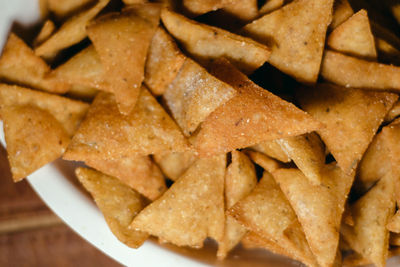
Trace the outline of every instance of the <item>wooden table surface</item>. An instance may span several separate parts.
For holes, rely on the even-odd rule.
[[[26,181],[15,183],[12,180],[6,156],[6,151],[0,144],[0,266],[4,267],[13,266],[39,266],[43,267],[52,266],[78,266],[108,266],[112,267],[120,265],[88,243],[76,234],[69,228],[54,214],[47,207],[35,193]]]

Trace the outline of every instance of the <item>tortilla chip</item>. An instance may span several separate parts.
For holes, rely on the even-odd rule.
[[[332,20],[331,24],[329,25],[329,29],[332,30],[339,26],[341,24],[349,18],[354,14],[354,12],[348,0],[336,0],[334,3],[333,11]]]
[[[158,16],[160,9],[158,5],[150,4],[145,5],[133,5],[121,13],[110,13],[101,17],[89,25],[87,29],[87,33],[100,57],[102,63],[104,67],[104,73],[112,86],[110,87],[115,95],[119,110],[125,115],[132,111],[140,93],[141,84],[144,78],[144,69],[147,53],[150,43],[158,25]]]
[[[271,158],[259,152],[251,151],[246,151],[246,153],[251,159],[253,161],[258,165],[260,166],[266,171],[270,173],[271,173],[280,168],[282,168],[282,164]]]
[[[325,124],[327,126],[317,131],[320,136],[344,172],[348,174],[352,173],[356,168],[363,155],[387,113],[398,98],[397,94],[387,93],[382,93],[371,91],[339,87],[329,84],[320,84],[312,88],[306,88],[299,90],[298,99],[302,108],[313,116],[317,120]]]
[[[94,6],[90,8],[67,20],[52,36],[39,46],[35,48],[35,54],[47,60],[52,60],[60,51],[73,45],[78,43],[87,37],[86,28],[88,22],[94,18],[109,2],[109,0],[99,0]]]
[[[259,13],[262,15],[264,15],[272,12],[280,8],[284,5],[285,1],[286,0],[267,0],[261,8],[260,7]]]
[[[316,266],[317,264],[305,238],[304,233],[290,204],[283,193],[270,174],[265,171],[263,177],[252,192],[246,197],[235,204],[232,208],[228,210],[228,214],[237,220],[249,230],[254,232],[260,236],[277,244],[288,252],[284,255],[288,255],[310,266]]]
[[[65,93],[69,88],[68,84],[50,78],[46,78],[46,74],[51,71],[50,67],[39,57],[35,55],[31,48],[29,47],[18,37],[15,34],[11,33],[5,46],[2,54],[0,58],[0,79],[7,82],[16,83],[25,86],[33,87],[33,88],[54,93]]]
[[[222,239],[223,235],[225,218],[224,213],[224,200],[223,196],[224,186],[224,179],[226,163],[226,154],[213,157],[200,159],[195,162],[162,196],[147,207],[134,219],[131,225],[132,229],[136,229],[156,236],[163,240],[174,244],[178,246],[187,246],[199,248],[203,246],[203,242],[206,237],[210,237],[218,241]]]
[[[281,146],[282,148],[293,161],[296,165],[303,173],[310,182],[315,185],[320,184],[322,179],[321,174],[322,169],[325,163],[325,149],[324,145],[319,137],[316,133],[306,134],[297,136],[279,139],[277,141]]]
[[[46,0],[49,11],[59,19],[62,19],[66,17],[70,16],[85,7],[97,1],[91,0],[65,0],[61,1],[57,0]]]
[[[232,161],[226,170],[225,181],[225,198],[226,210],[232,207],[236,203],[251,193],[257,183],[257,178],[254,165],[246,155],[241,152],[234,150],[236,151],[232,151]],[[218,249],[217,256],[219,259],[223,259],[227,256],[228,252],[236,246],[247,232],[247,229],[230,216],[226,215],[224,234],[223,238],[218,244]]]
[[[185,61],[185,57],[180,50],[170,35],[165,32],[164,28],[159,27],[153,37],[149,49],[146,61],[145,70],[145,76],[144,81],[153,94],[160,95],[164,93],[168,85],[174,80]]]
[[[282,150],[281,146],[277,143],[277,140],[273,140],[269,141],[264,141],[250,147],[251,149],[264,154],[269,157],[276,159],[282,162],[287,163],[291,161],[291,160],[286,153]]]
[[[13,178],[15,182],[22,180],[26,176],[48,163],[60,157],[64,152],[69,142],[69,137],[62,125],[48,112],[33,106],[16,106],[3,106],[1,110],[2,117],[4,124],[4,133],[7,146],[7,152]]]
[[[389,122],[393,120],[397,117],[400,116],[400,101],[397,101],[392,107],[390,111],[386,114],[384,121],[387,122]]]
[[[375,45],[375,40],[370,28],[369,19],[366,11],[363,9],[356,13],[343,23],[332,31],[332,32],[327,38],[327,44],[329,48],[342,53],[358,57],[369,59],[376,60],[377,56]]]
[[[161,14],[162,21],[169,32],[176,38],[186,51],[194,57],[201,63],[206,64],[214,59],[221,57],[225,57],[238,68],[248,75],[261,66],[268,60],[270,52],[269,48],[248,38],[237,35],[221,29],[196,22],[188,19],[183,16],[165,9]]]
[[[39,33],[36,37],[33,42],[34,46],[38,46],[39,45],[45,41],[53,34],[56,29],[54,22],[49,19],[47,19],[44,23]]]
[[[321,74],[323,78],[329,81],[342,86],[348,87],[379,90],[387,90],[391,89],[396,90],[400,90],[400,67],[373,62],[368,61],[349,56],[336,52],[328,50],[325,50],[325,52],[321,69]]]
[[[384,267],[388,256],[389,240],[389,231],[385,228],[390,218],[394,214],[395,206],[394,190],[393,179],[390,173],[384,177],[369,191],[362,197],[353,204],[351,206],[351,210],[354,220],[354,227],[346,225],[342,225],[341,232],[344,238],[355,251],[378,266]]]
[[[299,81],[309,83],[315,83],[318,77],[325,41],[326,30],[332,19],[332,12],[333,0],[319,1],[297,0],[289,4],[246,25],[242,30],[244,34],[250,37],[273,48],[268,62],[283,72],[292,76]]]
[[[253,83],[250,79],[236,69],[225,60],[216,60],[211,67],[211,73],[237,90],[238,94],[230,100],[210,114],[203,123],[195,141],[195,146],[200,155],[209,155],[232,151],[233,149],[244,148],[268,140],[298,135],[318,129],[321,125],[307,114],[290,103],[283,100]]]
[[[400,50],[385,40],[380,38],[375,38],[376,42],[376,49],[377,47],[379,61],[387,64],[391,64],[400,65]]]
[[[237,92],[229,85],[219,80],[210,74],[203,68],[191,59],[187,58],[186,59],[179,73],[173,82],[169,85],[164,94],[164,97],[171,112],[174,118],[183,131],[185,135],[189,136],[195,131],[200,123],[204,121],[208,115],[221,105],[233,97]]]
[[[183,8],[185,12],[192,16],[197,16],[206,13],[210,11],[214,11],[235,2],[235,0],[183,0],[182,2]]]
[[[368,259],[365,258],[361,255],[355,252],[353,252],[353,253],[344,257],[342,264],[343,267],[349,267],[362,266],[370,264],[372,264],[372,262]]]
[[[398,211],[397,210],[396,214],[391,217],[386,227],[389,231],[400,234],[400,212]],[[400,237],[399,240],[400,242]]]
[[[98,92],[98,90],[94,88],[82,85],[80,85],[74,84],[76,85],[71,85],[71,86],[67,94],[68,97],[71,97],[76,99],[80,99],[84,100],[88,102],[92,102],[92,101],[97,94]]]
[[[311,249],[315,256],[320,266],[332,266],[335,260],[339,239],[339,230],[342,216],[345,206],[346,199],[353,181],[354,176],[345,175],[334,163],[325,168],[321,176],[322,177],[321,184],[315,185],[310,182],[299,169],[280,169],[275,171],[273,175],[295,211],[302,226]]]
[[[173,181],[175,181],[195,162],[197,158],[196,154],[192,151],[188,151],[186,152],[170,152],[153,155],[153,160],[157,163],[161,170],[167,177]]]
[[[226,13],[231,15],[238,19],[242,22],[245,22],[250,21],[256,18],[259,14],[258,9],[258,5],[257,0],[234,0],[236,1],[231,1],[231,3],[223,7],[223,11],[227,12]]]
[[[145,233],[140,232],[132,229],[129,226],[133,219],[145,206],[145,200],[136,192],[115,178],[90,169],[82,168],[77,168],[75,172],[78,179],[90,193],[94,199],[97,205],[103,214],[106,221],[111,231],[121,242],[130,247],[138,249],[149,236]]]
[[[389,243],[392,246],[400,246],[400,235],[399,233],[395,233],[391,232],[390,234]],[[396,216],[398,213],[397,211]],[[399,218],[398,216],[397,218]]]
[[[63,126],[68,135],[72,137],[86,114],[88,110],[89,106],[88,104],[63,97],[42,92],[32,90],[21,87],[8,85],[4,84],[0,84],[0,114],[2,109],[4,106],[19,105],[27,105],[36,107],[48,112],[50,114]]]

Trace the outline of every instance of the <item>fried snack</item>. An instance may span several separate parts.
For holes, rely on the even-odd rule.
[[[186,58],[186,59],[180,71],[173,82],[168,87],[164,93],[164,98],[174,118],[183,131],[186,136],[190,136],[197,128],[199,124],[205,120],[210,113],[230,99],[236,94],[236,91],[229,85],[221,81],[213,76],[193,60]]]
[[[15,34],[11,33],[5,46],[0,59],[0,79],[3,81],[14,83],[53,93],[57,93],[61,94],[67,92],[69,88],[68,84],[64,82],[61,82],[55,79],[47,78],[46,76],[51,70],[49,66],[39,57],[35,55],[31,48],[29,47],[18,37]]]
[[[83,8],[98,1],[94,0],[65,0],[61,1],[57,0],[46,0],[49,11],[56,16],[57,19],[63,19],[69,16],[70,16]]]
[[[173,181],[175,181],[195,162],[197,158],[196,154],[192,151],[185,152],[170,152],[158,154],[153,155],[153,160],[157,163],[161,170],[167,177]]]
[[[291,160],[285,152],[278,143],[276,139],[271,141],[264,141],[250,147],[251,149],[264,154],[270,157],[278,160],[282,162],[287,163],[291,161]]]
[[[395,233],[400,234],[400,211],[398,210],[390,219],[386,227],[390,232],[394,232]],[[400,242],[399,243],[398,245],[400,245]],[[400,241],[400,239],[398,240]]]
[[[257,179],[255,169],[253,164],[247,156],[241,152],[234,150],[236,151],[232,151],[232,161],[226,170],[225,181],[225,196],[226,210],[232,207],[236,203],[248,195],[253,190],[257,183]],[[240,224],[230,216],[226,214],[226,218],[223,238],[218,244],[217,258],[223,259],[227,256],[228,252],[236,246],[247,232],[246,228]]]
[[[144,82],[154,95],[162,95],[165,91],[170,83],[174,80],[185,61],[185,56],[181,52],[173,39],[163,28],[159,27],[156,31],[152,39],[147,56],[145,68],[145,74]]]
[[[132,248],[137,248],[141,246],[144,241],[148,238],[148,234],[138,231],[133,230],[129,226],[133,219],[145,206],[145,200],[136,192],[118,180],[112,177],[90,169],[82,168],[77,168],[75,172],[77,177],[87,191],[89,191],[103,215],[110,229],[117,238],[123,243]]]
[[[192,16],[197,16],[206,13],[210,11],[214,11],[218,9],[222,8],[233,3],[237,2],[237,0],[183,0],[182,3],[184,10]]]
[[[126,115],[132,111],[135,105],[139,95],[142,82],[144,78],[144,69],[147,52],[154,34],[158,25],[160,6],[153,4],[132,5],[120,13],[110,13],[97,19],[87,27],[87,33],[99,55],[101,61],[104,67],[104,74],[111,85],[111,92],[115,94],[116,99],[120,112]]]
[[[225,60],[216,60],[211,68],[211,73],[237,90],[237,95],[218,108],[202,123],[201,128],[195,140],[195,146],[200,155],[209,155],[232,151],[233,149],[244,148],[268,140],[293,136],[313,131],[320,128],[321,124],[313,119],[306,113],[294,106],[294,105],[283,100],[253,83],[250,79],[232,66]]]
[[[304,88],[298,91],[298,99],[302,108],[313,116],[317,120],[325,124],[326,127],[316,131],[320,136],[344,172],[348,174],[352,173],[356,168],[363,155],[387,113],[398,98],[397,94],[376,92],[357,89],[345,88],[329,84],[320,84],[312,88]]]
[[[333,10],[332,21],[330,25],[329,26],[329,30],[333,30],[349,18],[354,14],[354,12],[348,0],[336,0],[334,3]]]
[[[69,136],[72,137],[89,109],[89,105],[85,103],[56,95],[36,91],[21,87],[3,84],[0,84],[0,115],[2,109],[6,106],[22,106],[26,105],[36,107],[45,111],[52,115],[63,127]]]
[[[351,206],[351,210],[354,220],[354,227],[343,224],[341,230],[342,235],[349,245],[357,252],[377,266],[384,267],[388,256],[389,240],[389,231],[385,228],[389,220],[394,213],[395,207],[394,186],[393,179],[390,173],[382,178],[375,186],[362,197],[353,204]],[[374,213],[374,217],[370,215]]]
[[[264,15],[272,12],[282,7],[286,1],[284,0],[267,0],[264,4],[260,9],[259,11],[260,15]]]
[[[147,0],[122,0],[125,5],[139,4],[143,4],[147,2]]]
[[[326,30],[332,19],[332,12],[333,0],[321,1],[296,0],[289,4],[246,25],[242,30],[245,35],[253,38],[258,41],[271,47],[272,51],[268,62],[283,72],[293,76],[297,81],[308,83],[315,83],[318,77],[325,41]]]
[[[86,31],[86,27],[89,21],[93,19],[109,2],[109,0],[99,0],[95,5],[87,10],[80,13],[75,16],[68,19],[52,36],[39,46],[35,48],[35,54],[43,58],[48,61],[51,61],[62,50],[80,42],[87,36]]]
[[[120,114],[114,96],[108,93],[102,92],[97,95],[89,110],[88,114],[75,135],[64,157],[67,158],[69,153],[74,153],[80,150],[79,146],[88,146],[83,150],[92,153],[98,154],[108,159],[117,158],[123,156],[127,157],[133,153],[144,155],[164,153],[168,151],[173,152],[184,152],[188,147],[188,143],[178,127],[156,100],[148,91],[145,87],[142,87],[138,102],[132,112],[127,116]]]
[[[235,204],[232,208],[228,210],[228,214],[234,218],[249,230],[254,232],[263,238],[274,243],[279,247],[286,251],[285,255],[289,256],[310,266],[317,266],[314,256],[311,251],[304,235],[304,233],[291,206],[283,193],[270,174],[265,171],[263,177],[252,192],[246,197]]]
[[[55,32],[56,28],[56,27],[53,21],[49,19],[45,21],[39,33],[35,38],[35,41],[34,39],[33,43],[35,47],[39,45],[45,41]]]
[[[315,133],[306,134],[297,136],[280,139],[277,139],[277,141],[281,146],[286,153],[293,161],[296,165],[303,173],[306,177],[313,185],[317,185],[321,183],[321,172],[324,166],[325,162],[325,148],[319,136]]]
[[[371,30],[369,21],[368,16],[366,11],[362,9],[356,13],[347,20],[333,30],[331,34],[327,38],[327,44],[329,48],[342,53],[350,55],[367,59],[376,60],[377,56],[375,45],[375,40]]]
[[[178,40],[178,41],[186,51],[200,62],[206,64],[211,61],[220,57],[224,57],[242,71],[247,74],[251,73],[262,65],[268,60],[270,53],[270,49],[266,46],[256,42],[252,39],[237,35],[221,29],[196,22],[188,19],[183,16],[168,10],[164,9],[161,14],[164,25],[171,35]]]
[[[321,69],[321,74],[324,79],[335,84],[347,87],[380,90],[400,90],[400,67],[373,62],[368,61],[349,56],[329,50],[325,50],[323,61]]]
[[[282,164],[271,158],[259,152],[251,151],[246,151],[246,154],[250,157],[252,161],[260,166],[266,171],[270,173],[271,173],[280,168],[282,168]]]
[[[325,168],[321,176],[321,184],[316,185],[312,183],[297,169],[280,169],[273,172],[273,176],[282,189],[297,215],[300,222],[303,227],[304,231],[312,252],[313,252],[320,266],[332,266],[335,260],[339,239],[339,234],[338,229],[340,228],[341,220],[345,205],[346,200],[352,184],[354,176],[349,176],[343,173],[334,163]]]
[[[259,15],[258,6],[257,0],[236,0],[234,1],[233,1],[229,4],[224,6],[223,9],[226,13],[231,15],[238,19],[242,22],[246,22],[250,21],[254,19]]]
[[[133,221],[131,225],[131,229],[136,229],[158,237],[161,242],[169,242],[178,246],[188,246],[198,248],[202,248],[205,237],[210,237],[218,241],[222,239],[224,232],[224,225],[225,221],[224,210],[224,199],[223,195],[224,187],[224,179],[226,163],[226,154],[213,157],[199,159],[158,199],[144,209]]]
[[[387,64],[391,64],[400,65],[400,50],[386,40],[379,38],[375,38],[376,42],[376,46],[378,53],[378,57],[380,61]]]
[[[391,110],[389,111],[385,117],[384,121],[387,122],[389,122],[393,120],[400,115],[400,101],[397,101],[393,106]]]
[[[14,182],[17,182],[46,164],[60,157],[64,152],[69,142],[69,136],[61,124],[48,112],[36,107],[27,105],[23,106],[2,106],[1,113],[4,124],[4,132],[7,149],[8,158]]]

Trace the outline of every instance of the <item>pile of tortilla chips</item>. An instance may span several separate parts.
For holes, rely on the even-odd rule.
[[[400,4],[394,1],[300,0],[181,0],[136,1],[100,0],[65,1],[43,0],[43,26],[35,39],[27,42],[11,32],[0,58],[0,118],[3,122],[10,169],[16,182],[57,158],[84,163],[88,168],[76,168],[76,176],[93,197],[114,235],[129,247],[138,248],[152,235],[160,241],[192,248],[201,248],[206,238],[212,238],[218,245],[217,257],[224,260],[239,243],[246,249],[265,249],[311,266],[353,266],[370,263],[383,267],[387,259],[400,252],[400,117],[400,37]]]

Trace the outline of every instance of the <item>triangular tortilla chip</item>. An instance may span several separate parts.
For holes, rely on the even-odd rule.
[[[336,0],[334,3],[333,11],[332,20],[331,24],[329,25],[329,29],[332,30],[339,26],[341,24],[354,14],[354,12],[348,0]]]
[[[53,21],[49,19],[47,19],[43,24],[43,25],[39,33],[35,38],[33,42],[34,46],[38,46],[39,45],[45,41],[53,34],[56,29],[56,27]]]
[[[258,5],[257,0],[236,0],[234,1],[233,1],[229,4],[223,7],[223,11],[228,14],[238,19],[242,22],[245,22],[250,21],[256,18],[259,14],[258,9]]]
[[[153,94],[158,95],[163,94],[169,84],[174,80],[185,61],[185,57],[169,34],[164,31],[160,26],[153,36],[149,49],[146,61],[144,82],[152,92]]]
[[[353,204],[351,206],[351,210],[354,220],[354,227],[346,225],[342,225],[341,232],[344,238],[351,247],[358,253],[375,264],[376,266],[383,267],[388,256],[389,240],[389,232],[386,227],[390,217],[394,215],[395,205],[394,188],[393,179],[390,173],[384,177],[369,191],[362,197]]]
[[[310,247],[316,258],[320,266],[331,266],[335,260],[339,239],[339,234],[338,230],[340,227],[342,214],[344,210],[346,199],[353,181],[354,176],[347,176],[335,164],[328,165],[322,174],[321,185],[313,185],[303,174],[300,170],[294,169],[279,169],[272,174],[280,186],[294,209],[303,228]]]
[[[88,113],[74,137],[66,153],[67,158],[69,153],[74,153],[80,150],[79,146],[88,146],[87,149],[91,153],[98,154],[107,159],[127,157],[133,153],[137,153],[142,155],[157,154],[169,151],[172,152],[180,152],[185,151],[188,147],[188,143],[175,123],[145,87],[142,87],[138,102],[133,111],[127,116],[120,114],[113,95],[108,93],[100,92],[96,97],[90,108]]]
[[[64,152],[70,140],[68,135],[62,125],[48,112],[37,107],[25,105],[27,106],[3,106],[1,110],[2,117],[4,124],[4,133],[7,146],[7,152],[13,178],[15,182],[22,180],[26,176],[48,163],[60,157]]]
[[[288,156],[282,149],[280,145],[278,144],[276,140],[271,140],[269,141],[264,141],[250,147],[251,149],[264,154],[268,156],[269,157],[276,159],[282,162],[287,163],[291,161],[291,160]]]
[[[349,56],[329,50],[325,50],[321,71],[322,77],[328,81],[343,86],[348,87],[379,90],[387,90],[391,89],[396,90],[400,90],[400,67],[373,62]]]
[[[183,9],[192,16],[196,16],[212,11],[214,11],[232,3],[233,3],[237,0],[184,0],[182,1]]]
[[[129,187],[119,181],[119,180],[96,171],[84,168],[77,168],[75,172],[78,179],[93,197],[97,205],[103,214],[106,221],[110,229],[119,240],[130,247],[137,248],[141,246],[144,241],[148,238],[148,234],[133,230],[129,226],[133,219],[145,206],[145,199]]]
[[[351,55],[358,57],[369,59],[376,60],[377,56],[375,45],[375,40],[370,27],[368,16],[366,11],[362,9],[355,14],[336,28],[332,32],[327,38],[327,43],[328,47],[336,51]]]
[[[345,88],[328,84],[320,84],[312,88],[304,88],[298,91],[298,99],[302,108],[313,116],[317,120],[325,124],[327,126],[317,131],[329,150],[337,161],[339,165],[345,173],[349,174],[354,171],[375,134],[387,113],[398,98],[397,94],[387,93],[382,93],[357,89]]]
[[[153,155],[153,159],[158,165],[164,174],[171,180],[175,181],[197,160],[197,155],[192,151],[185,152],[170,152],[158,154]]]
[[[87,36],[86,29],[88,22],[94,18],[109,2],[109,0],[99,0],[94,6],[88,9],[69,19],[48,39],[39,46],[35,48],[35,54],[44,58],[47,60],[51,60],[62,50],[82,41]]]
[[[115,95],[119,110],[124,114],[128,114],[134,108],[140,92],[141,84],[144,78],[144,69],[147,53],[150,43],[158,25],[158,20],[160,9],[159,5],[150,4],[142,5],[138,4],[132,6],[121,13],[110,13],[99,18],[90,24],[87,29],[87,33],[100,57],[102,63],[104,67],[104,73],[112,86],[112,91]]]
[[[200,123],[204,121],[208,115],[221,105],[233,97],[237,92],[229,85],[221,81],[210,74],[203,68],[191,59],[186,58],[185,62],[175,79],[168,87],[164,93],[164,97],[168,106],[171,111],[174,118],[183,131],[185,135],[189,136],[195,131]]]
[[[156,236],[163,240],[179,246],[189,246],[198,248],[203,246],[203,242],[206,237],[210,237],[218,241],[222,240],[225,219],[224,212],[224,198],[223,200],[224,179],[226,163],[226,154],[208,158],[199,159],[157,200],[144,209],[133,221],[131,225],[131,229],[136,229]]]
[[[61,20],[67,17],[86,6],[89,4],[95,2],[92,0],[67,0],[63,1],[55,0],[46,0],[47,6],[47,7],[51,13],[57,17],[57,19]]]
[[[35,55],[31,48],[29,47],[18,37],[15,34],[11,33],[0,58],[0,79],[7,82],[17,83],[18,84],[53,93],[64,93],[68,91],[69,87],[67,83],[58,81],[54,79],[48,78],[46,76],[51,70],[49,66],[39,57]]]
[[[228,83],[237,90],[238,94],[211,113],[203,123],[195,141],[195,146],[201,155],[214,154],[231,151],[238,148],[244,148],[261,142],[262,141],[298,135],[318,129],[321,125],[310,116],[290,103],[283,100],[253,83],[250,79],[236,69],[225,60],[216,60],[211,68],[211,73],[223,81]]]
[[[400,101],[397,101],[393,106],[390,111],[386,114],[384,121],[387,122],[389,122],[393,120],[397,117],[400,116]]]
[[[36,107],[48,112],[50,114],[61,124],[66,131],[68,135],[72,137],[89,108],[88,104],[63,97],[42,92],[32,90],[21,87],[8,85],[4,84],[0,84],[0,113],[1,115],[1,110],[4,106],[17,105],[28,105]]]
[[[251,151],[247,151],[246,153],[251,159],[253,161],[258,165],[260,166],[266,171],[270,173],[271,173],[280,168],[282,168],[282,164],[279,162],[259,152]]]
[[[165,27],[182,45],[184,49],[202,63],[206,63],[220,57],[225,57],[230,61],[238,68],[247,74],[251,73],[262,65],[268,60],[270,53],[270,49],[266,46],[256,42],[252,39],[237,35],[221,29],[196,22],[188,19],[183,16],[165,9],[162,12],[161,17]]]
[[[399,234],[400,234],[400,211],[398,210],[390,219],[387,225],[387,229],[392,232]],[[399,242],[398,246],[399,244],[400,246],[400,237],[399,240],[398,238]]]
[[[301,227],[293,210],[285,196],[270,174],[265,171],[263,177],[252,192],[252,193],[234,205],[227,213],[233,217],[247,228],[264,238],[278,244],[282,248],[288,252],[284,255],[289,255],[298,260],[310,266],[317,266],[314,256],[309,247]]]
[[[254,166],[248,157],[241,152],[234,150],[236,151],[232,151],[232,161],[226,170],[225,183],[225,197],[226,209],[230,208],[237,202],[249,194],[253,190],[257,183],[257,178]],[[230,216],[226,214],[226,219],[223,239],[219,242],[218,247],[217,257],[221,259],[225,258],[228,252],[236,246],[247,232],[246,228],[240,224]]]
[[[282,148],[293,161],[296,165],[303,173],[311,183],[315,185],[320,184],[321,180],[321,172],[323,167],[325,163],[325,149],[323,144],[319,136],[315,133],[309,133],[311,134],[306,134],[287,138],[277,139],[277,141],[281,146]]]
[[[267,0],[264,4],[260,9],[259,11],[260,15],[264,15],[272,12],[280,8],[284,5],[285,1],[286,0]]]
[[[313,83],[317,80],[321,62],[325,41],[326,30],[332,19],[332,12],[333,0],[318,0],[314,1],[304,0],[296,0],[291,3],[246,25],[242,30],[244,34],[251,37],[260,42],[268,45],[272,47],[272,51],[268,62],[277,68],[302,82]]]

